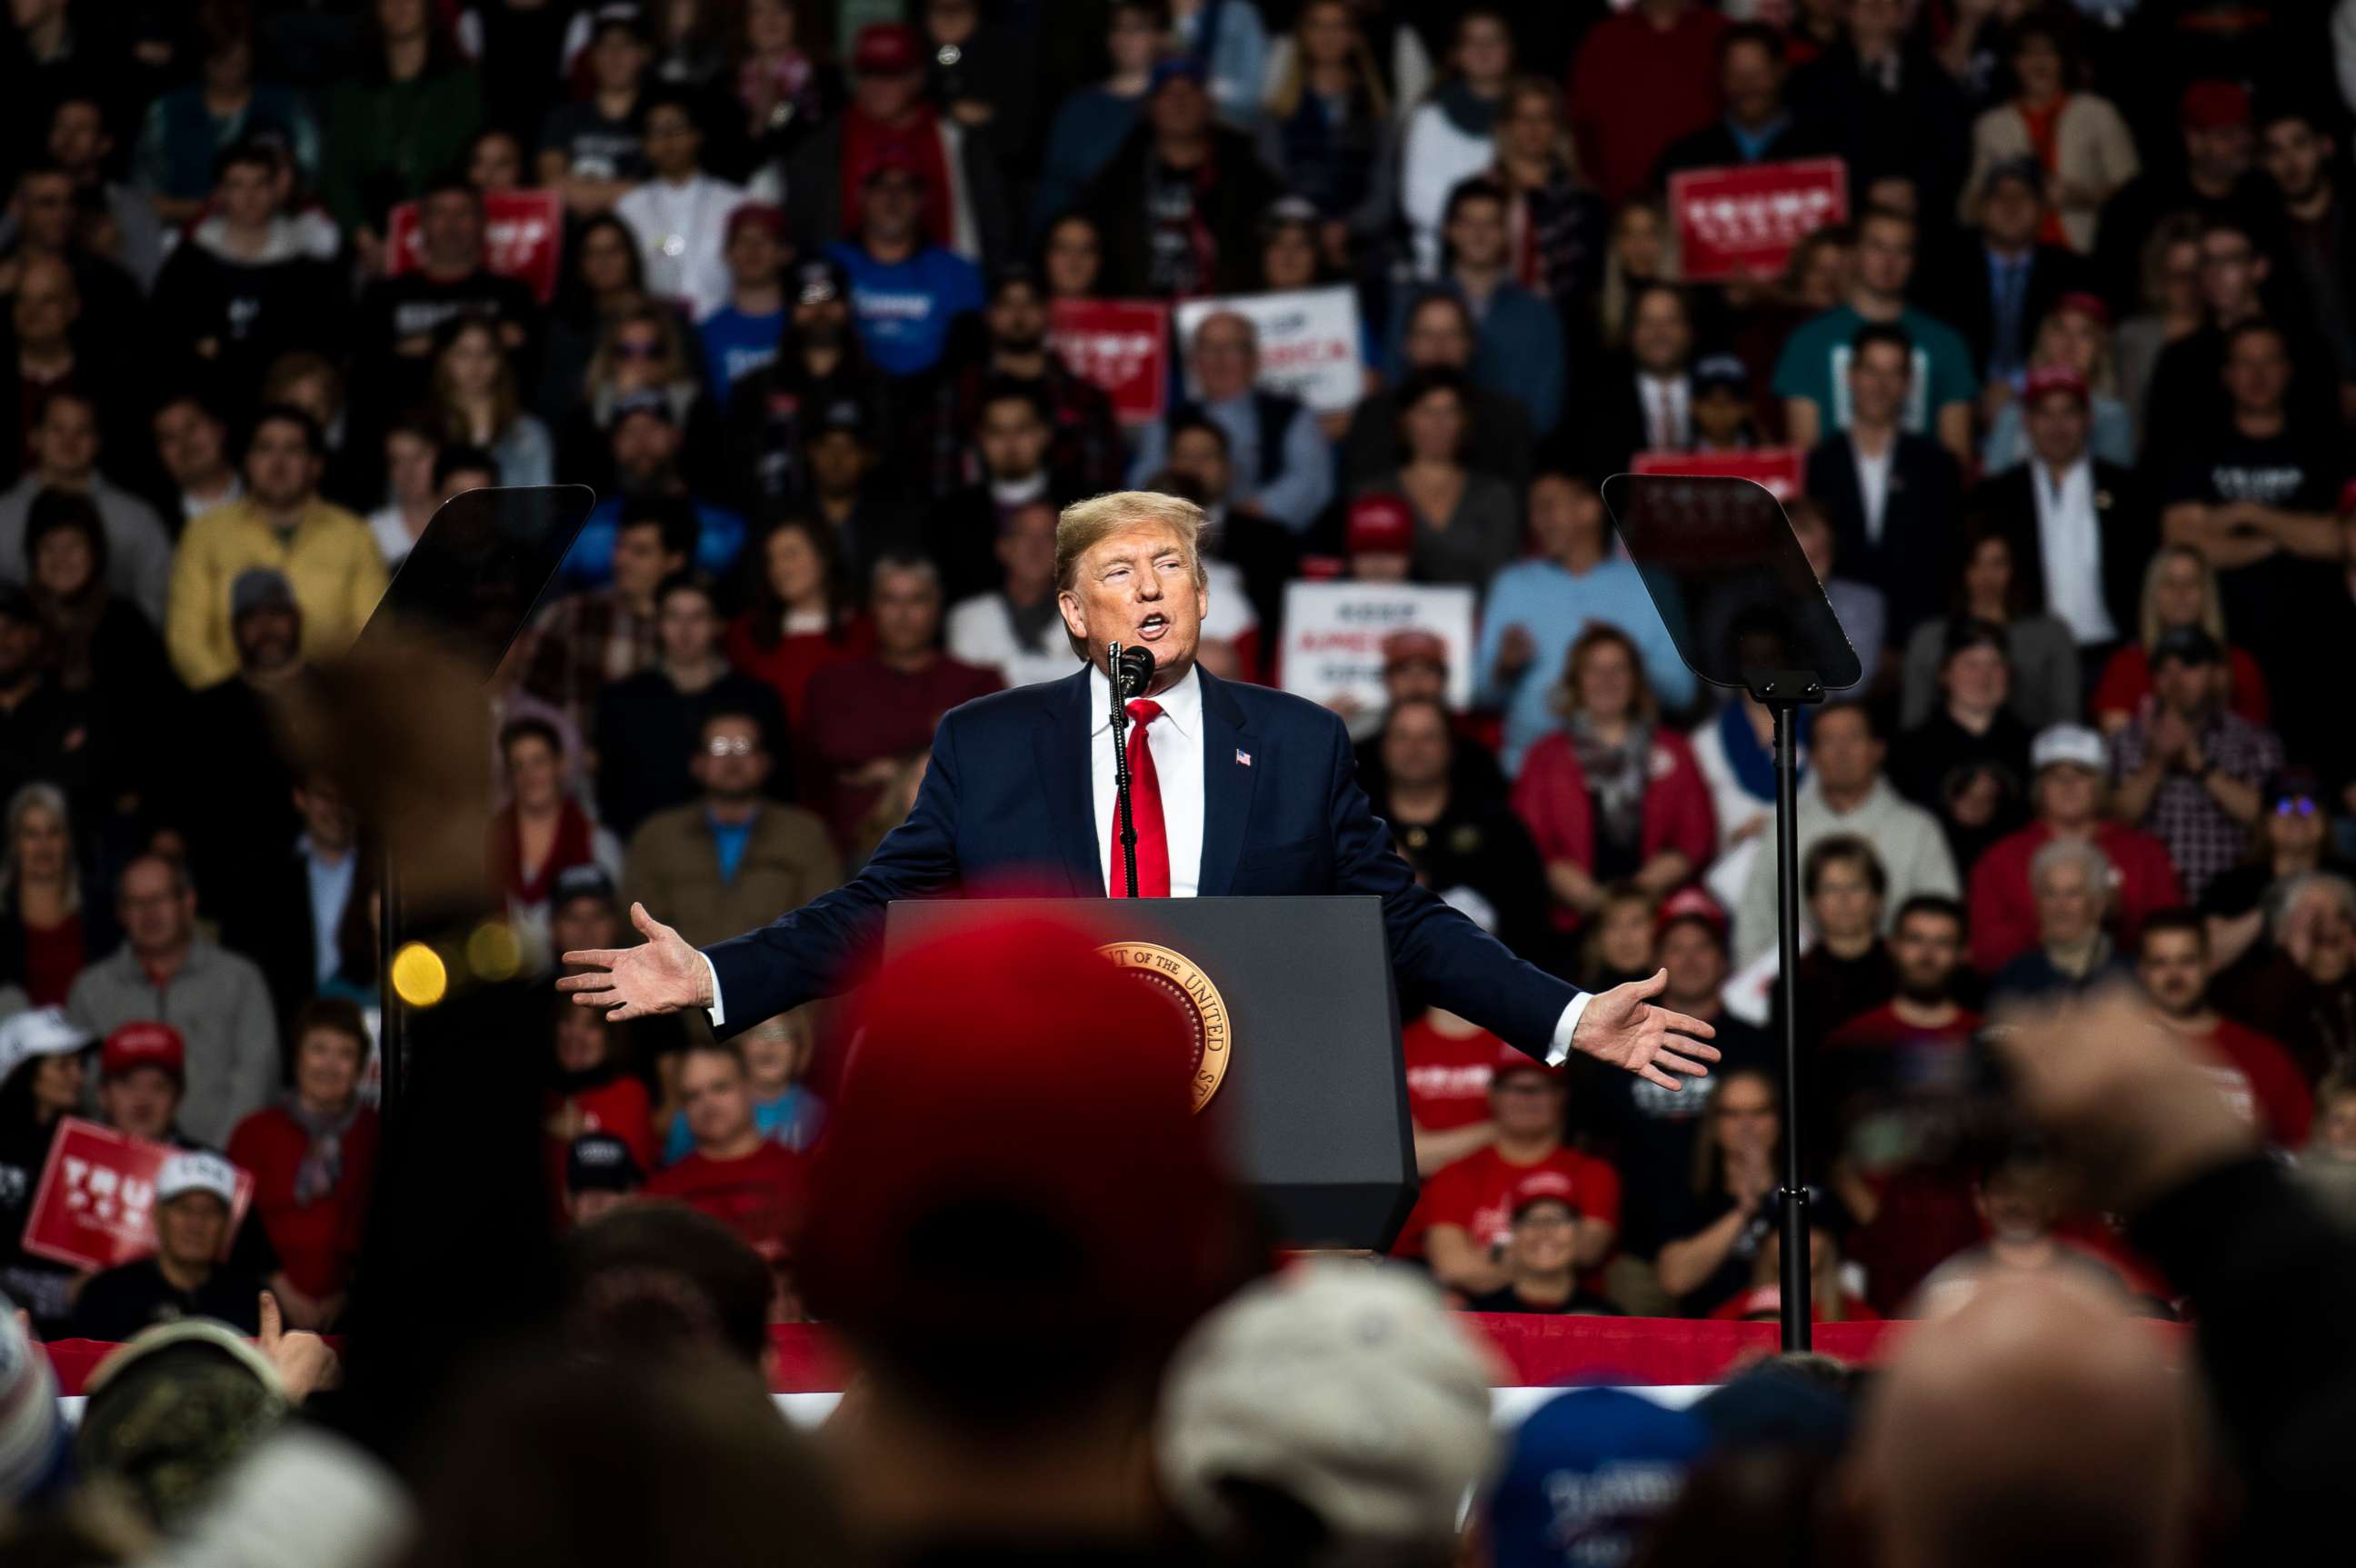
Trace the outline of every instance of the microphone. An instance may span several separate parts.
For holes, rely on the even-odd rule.
[[[1157,664],[1151,650],[1142,646],[1132,645],[1120,650],[1117,659],[1117,671],[1113,678],[1123,701],[1144,694]]]
[[[1129,898],[1139,897],[1135,831],[1130,803],[1130,777],[1126,757],[1127,700],[1142,693],[1150,681],[1155,663],[1150,650],[1112,641],[1105,646],[1105,668],[1111,686],[1109,708],[1116,791],[1119,862]]]

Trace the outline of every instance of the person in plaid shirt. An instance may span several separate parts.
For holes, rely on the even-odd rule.
[[[2217,640],[2196,624],[2174,628],[2160,638],[2152,653],[2154,690],[2142,713],[2115,737],[2112,755],[2115,815],[2155,834],[2168,848],[2188,899],[2196,901],[2211,879],[2238,863],[2247,848],[2249,826],[2261,812],[2263,780],[2285,765],[2285,749],[2276,735],[2233,713],[2218,701],[2215,669],[2224,658]]]
[[[1048,345],[1048,299],[1036,272],[1026,263],[1013,263],[997,273],[981,319],[986,338],[976,354],[939,377],[930,430],[934,494],[945,496],[984,477],[974,442],[986,389],[1002,380],[1035,386],[1052,419],[1050,466],[1071,478],[1076,494],[1096,494],[1120,487],[1124,456],[1119,428],[1105,392],[1072,371]]]
[[[523,682],[529,692],[561,710],[580,734],[591,733],[601,689],[652,665],[657,652],[656,596],[659,585],[692,558],[697,534],[695,517],[686,507],[650,498],[630,504],[616,528],[611,586],[573,593],[546,607],[529,631],[531,645]]]

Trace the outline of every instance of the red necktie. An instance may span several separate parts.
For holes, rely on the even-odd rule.
[[[1147,738],[1148,725],[1163,712],[1158,703],[1139,697],[1126,704],[1131,722],[1126,743],[1128,767],[1130,778],[1130,802],[1134,819],[1139,896],[1168,898],[1171,895],[1169,850],[1158,776]],[[1126,865],[1121,847],[1119,795],[1113,806],[1112,857],[1108,889],[1112,897],[1125,897],[1127,890]]]

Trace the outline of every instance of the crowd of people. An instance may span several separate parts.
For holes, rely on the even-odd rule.
[[[1396,1251],[1483,1312],[1772,1316],[1780,1164],[1770,715],[1754,700],[1697,683],[1611,529],[1601,484],[1633,463],[1789,455],[1791,523],[1861,660],[1861,680],[1804,715],[1802,1042],[1819,1314],[1896,1315],[1995,1273],[2092,1278],[2149,1314],[2173,1311],[2183,1283],[2060,1186],[2037,1149],[1943,1135],[1935,1113],[2004,1012],[2120,983],[2194,1052],[2255,1135],[2329,1194],[2356,1153],[2356,735],[2333,718],[2356,639],[2356,267],[2340,197],[2356,85],[2356,9],[1889,0],[1439,6],[1405,0],[360,0],[124,6],[19,0],[6,38],[0,351],[20,385],[0,457],[0,1284],[44,1332],[115,1339],[181,1316],[333,1326],[351,1288],[377,1165],[378,843],[345,790],[277,743],[447,498],[482,488],[585,483],[597,506],[489,688],[487,884],[529,961],[629,941],[633,901],[703,945],[837,886],[911,810],[938,715],[984,693],[1072,673],[1054,553],[1061,507],[1127,485],[1192,498],[1210,518],[1205,669],[1278,684],[1290,583],[1456,584],[1480,599],[1471,644],[1409,628],[1382,643],[1382,701],[1344,700],[1365,789],[1422,881],[1534,961],[1593,989],[1665,971],[1665,1005],[1714,1024],[1724,1062],[1687,1092],[1535,1062],[1444,1012],[1410,1016],[1404,1065],[1424,1192]],[[730,1042],[669,1019],[615,1026],[552,999],[534,1025],[552,1227],[668,1197],[720,1219],[768,1261],[776,1316],[805,1315],[796,1261],[843,1031],[828,1006],[764,1021]],[[1355,301],[1364,396],[1337,411],[1280,391],[1250,312],[1215,307],[1175,343],[1166,413],[1130,424],[1052,340],[1068,304],[1225,299],[1341,285]],[[20,1244],[52,1143],[75,1116],[178,1151],[156,1189],[155,1256],[94,1273]],[[1673,176],[1807,158],[1838,161],[1848,217],[1802,237],[1778,273],[1687,281]],[[1769,617],[1730,612],[1690,632],[1770,665]]]

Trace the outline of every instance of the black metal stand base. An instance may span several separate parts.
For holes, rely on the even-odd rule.
[[[1782,1022],[1783,1084],[1781,1112],[1783,1181],[1780,1189],[1780,1319],[1782,1349],[1786,1352],[1810,1350],[1813,1342],[1808,1201],[1800,1137],[1802,1079],[1796,974],[1799,954],[1800,883],[1797,845],[1795,714],[1800,707],[1825,700],[1822,682],[1807,671],[1772,671],[1745,673],[1751,696],[1772,711],[1777,801],[1774,830],[1777,871],[1779,966],[1778,994]]]

